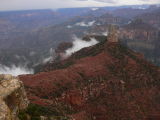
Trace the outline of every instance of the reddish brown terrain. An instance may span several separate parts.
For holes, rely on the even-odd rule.
[[[29,75],[19,76],[24,83],[31,103],[38,104],[44,106],[50,106],[57,107],[57,109],[67,116],[76,120],[141,120],[148,119],[156,117],[160,115],[160,86],[159,88],[160,80],[160,69],[151,64],[144,59],[142,55],[134,52],[124,47],[118,42],[111,42],[106,40],[105,42],[101,42],[96,45],[91,47],[85,48],[77,52],[67,59],[56,63],[52,63],[46,66],[45,69],[46,72],[42,72],[34,75]]]

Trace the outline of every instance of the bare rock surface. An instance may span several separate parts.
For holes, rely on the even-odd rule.
[[[21,110],[25,109],[28,105],[29,102],[26,96],[26,93],[24,89],[23,84],[17,77],[13,77],[12,75],[0,75],[0,120],[18,120],[18,114],[19,110]]]

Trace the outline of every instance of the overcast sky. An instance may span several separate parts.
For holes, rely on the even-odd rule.
[[[151,4],[160,3],[160,0],[0,0],[0,10],[17,10],[36,9],[53,8],[53,9],[60,8],[77,7],[90,7],[107,6],[124,5],[142,4]]]

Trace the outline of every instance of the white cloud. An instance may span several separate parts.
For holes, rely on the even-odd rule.
[[[91,8],[92,11],[95,11],[99,9],[100,8]]]
[[[10,10],[14,9],[12,10],[28,9],[37,9],[52,8],[52,9],[61,8],[78,7],[86,7],[103,6],[106,4],[97,1],[91,0],[80,1],[78,0],[0,0],[0,10]]]
[[[108,31],[106,31],[102,33],[102,35],[107,36],[108,36]]]
[[[74,25],[84,27],[89,27],[94,25],[95,21],[91,21],[87,23],[83,22],[79,22]]]
[[[61,8],[78,7],[96,7],[112,5],[112,6],[119,5],[137,4],[143,4],[147,3],[149,4],[160,3],[160,0],[0,0],[0,10],[12,10],[29,9],[36,9],[53,8]]]
[[[73,27],[70,25],[65,26],[69,29]]]
[[[29,69],[22,66],[17,66],[13,65],[10,67],[5,66],[0,64],[0,74],[10,74],[14,76],[16,76],[24,74],[32,74],[35,72],[31,69]]]
[[[73,47],[70,48],[65,51],[66,55],[66,57],[72,55],[73,53],[78,51],[83,48],[86,47],[92,46],[98,43],[99,42],[95,39],[93,38],[92,37],[90,41],[85,41],[81,39],[76,37],[75,35],[73,38],[74,39],[73,43]]]
[[[95,0],[95,1],[108,3],[117,3],[118,0]]]
[[[49,58],[44,58],[42,62],[44,64],[48,62],[50,62],[54,59],[53,58],[52,56],[47,57]]]

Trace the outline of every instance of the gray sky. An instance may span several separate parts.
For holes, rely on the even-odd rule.
[[[160,3],[160,0],[0,0],[0,10],[18,10],[31,9],[35,9],[52,8],[60,8],[77,7],[90,7],[107,6],[123,5],[140,4],[151,4]]]

